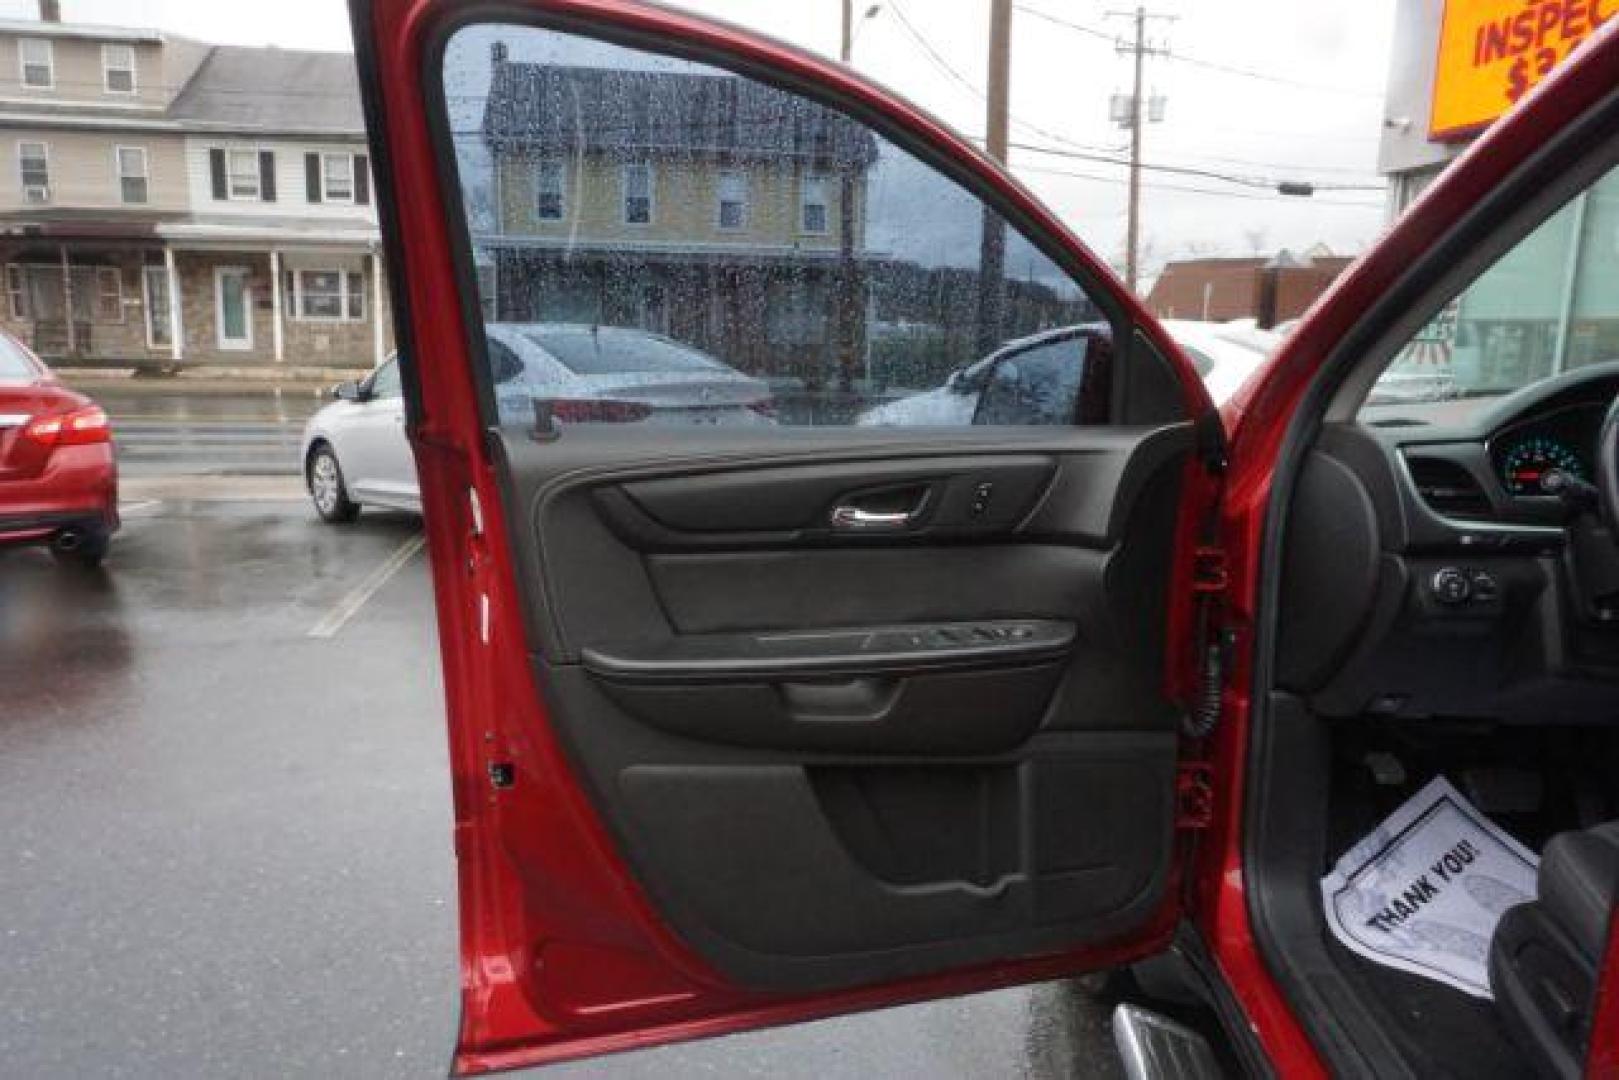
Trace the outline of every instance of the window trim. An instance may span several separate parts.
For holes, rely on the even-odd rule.
[[[124,144],[114,144],[113,151],[114,175],[118,186],[121,205],[149,205],[151,200],[150,156],[146,145]],[[124,188],[125,179],[139,179],[145,182],[144,198],[137,202],[127,198]],[[134,151],[140,154],[141,168],[139,174],[125,174],[122,169],[124,151]]]
[[[746,232],[749,228],[751,209],[749,175],[745,169],[737,168],[720,169],[716,174],[715,189],[715,226],[718,231],[729,233]],[[729,201],[739,202],[741,209],[741,220],[739,224],[727,226],[724,222],[724,205]],[[724,193],[724,182],[729,177],[735,177],[741,181],[741,198],[737,200],[726,200]]]
[[[535,182],[535,220],[543,222],[567,221],[569,207],[566,163],[558,159],[540,159],[535,162],[534,172]],[[554,167],[558,181],[556,191],[559,204],[559,213],[555,216],[547,216],[542,212],[540,198],[546,193],[542,180],[545,170]]]
[[[827,188],[830,179],[828,174],[805,172],[801,178],[799,188],[797,231],[802,235],[817,236],[831,236],[830,200]],[[825,225],[820,229],[812,229],[807,226],[805,211],[812,205],[818,205],[822,208]],[[807,197],[812,183],[818,186],[822,194],[818,203],[812,204]]]
[[[50,152],[48,142],[42,139],[19,139],[16,143],[16,147],[19,187],[26,205],[47,205],[51,200]],[[40,158],[45,162],[45,181],[44,185],[30,184],[26,179],[23,150],[24,146],[38,146],[41,150]],[[41,187],[44,192],[44,198],[36,201],[28,198],[28,190],[32,187]]]
[[[632,228],[650,228],[656,221],[656,172],[653,163],[648,160],[621,163],[620,169],[620,192],[619,207],[621,225]],[[647,178],[647,220],[643,222],[631,221],[628,212],[628,203],[630,198],[628,177],[631,169],[645,169]]]
[[[121,324],[125,321],[123,285],[121,268],[114,266],[95,266],[96,286],[95,301],[92,307],[93,321],[102,324]],[[103,301],[115,297],[117,315],[111,318],[103,318],[100,308]],[[114,287],[110,292],[104,287],[110,277]]]
[[[126,42],[107,42],[102,44],[101,51],[103,82],[103,92],[120,96],[137,96],[139,92],[137,61],[137,52],[134,44]],[[110,83],[110,74],[114,71],[128,70],[130,78],[130,86],[128,90],[114,89]],[[111,64],[109,60],[110,51],[119,49],[126,50],[129,60],[127,68]]]
[[[319,151],[320,165],[320,181],[322,202],[343,205],[353,205],[356,200],[357,183],[356,176],[357,171],[355,154],[347,151]],[[328,185],[328,161],[335,159],[347,159],[349,166],[349,191],[347,196],[334,196]]]
[[[34,36],[17,38],[18,74],[19,85],[26,90],[54,90],[56,86],[54,75],[54,41],[49,38]],[[30,83],[27,78],[27,69],[31,63],[25,56],[29,44],[36,44],[44,47],[44,65],[47,75],[47,81],[43,84]]]
[[[264,202],[260,160],[260,147],[220,146],[225,156],[225,178],[226,200],[234,202]],[[253,191],[252,195],[236,194],[235,175],[232,166],[233,155],[249,155],[252,161],[252,177]]]
[[[364,271],[341,266],[303,266],[289,268],[293,278],[293,290],[292,319],[297,322],[336,324],[341,323],[355,324],[367,322],[368,308]],[[321,292],[319,296],[335,295],[339,303],[339,315],[306,315],[304,308],[305,291],[304,276],[308,274],[332,274],[337,277],[339,286],[336,293]],[[360,299],[360,316],[354,317],[349,316],[349,299],[357,295]],[[362,284],[356,294],[349,291],[349,278],[350,274],[360,274]]]

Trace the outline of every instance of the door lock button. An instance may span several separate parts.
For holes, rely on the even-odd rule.
[[[970,515],[975,518],[981,517],[987,511],[993,490],[993,483],[984,482],[979,484],[975,487],[970,508]]]

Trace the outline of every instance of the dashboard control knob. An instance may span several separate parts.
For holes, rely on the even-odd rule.
[[[1467,574],[1456,567],[1446,567],[1435,572],[1430,581],[1430,588],[1435,598],[1443,604],[1452,605],[1464,603],[1469,599],[1472,593],[1473,585]]]

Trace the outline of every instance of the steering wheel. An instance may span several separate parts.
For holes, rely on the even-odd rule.
[[[1600,428],[1596,447],[1595,479],[1601,516],[1611,535],[1619,541],[1619,396],[1609,406]]]

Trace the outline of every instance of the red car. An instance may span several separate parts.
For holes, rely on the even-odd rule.
[[[353,21],[398,319],[403,388],[434,570],[453,764],[463,987],[457,1073],[499,1070],[1134,964],[1146,1005],[1178,997],[1183,1023],[1128,1009],[1115,1020],[1134,1075],[1206,1075],[1212,1058],[1261,1076],[1619,1074],[1619,631],[1619,352],[1582,354],[1519,310],[1577,265],[1556,238],[1590,232],[1589,258],[1610,258],[1619,127],[1619,35],[1607,26],[1478,141],[1328,293],[1221,415],[1177,345],[1099,260],[1013,178],[936,120],[842,67],[728,26],[626,0],[352,0]],[[530,424],[501,421],[490,375],[501,363],[484,323],[551,319],[667,332],[777,386],[776,426],[562,423],[542,399]],[[1384,418],[1361,408],[1379,374],[1462,292],[1455,348],[1477,350],[1495,396]],[[851,425],[878,385],[927,392],[962,361],[1041,328],[1102,321],[1112,330],[1016,352],[985,375],[970,424],[905,429]],[[1579,348],[1614,340],[1606,306],[1581,291]],[[1434,791],[1433,815],[1378,830]],[[1462,837],[1423,855],[1404,841]],[[1535,231],[1569,205],[1573,228]]]
[[[62,385],[48,367],[13,337],[0,333],[0,545],[45,544],[60,561],[83,567],[99,566],[119,525],[117,505],[117,468],[106,411],[85,396]]]

